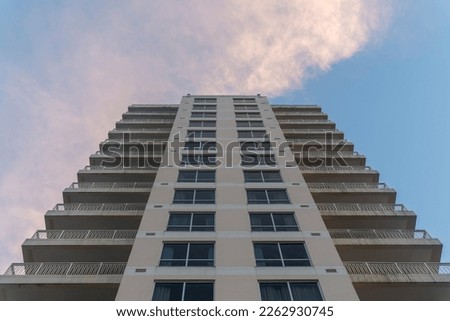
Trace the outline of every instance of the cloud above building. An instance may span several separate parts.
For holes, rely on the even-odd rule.
[[[353,56],[378,39],[385,32],[391,17],[390,1],[300,1],[286,1],[276,0],[254,1],[197,0],[185,1],[166,0],[162,1],[72,1],[25,7],[8,17],[19,30],[7,30],[0,34],[0,39],[15,39],[0,46],[0,113],[2,129],[0,144],[9,153],[2,155],[0,175],[0,225],[3,231],[0,241],[5,250],[0,258],[0,268],[5,269],[10,262],[20,260],[20,243],[36,229],[44,228],[43,213],[62,200],[61,190],[76,179],[75,171],[87,164],[89,154],[93,153],[130,103],[177,103],[183,94],[254,94],[259,93],[273,97],[300,88],[308,78],[328,70],[336,63]]]

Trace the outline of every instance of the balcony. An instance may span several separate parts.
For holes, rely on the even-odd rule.
[[[136,129],[145,128],[149,129],[156,128],[172,128],[174,121],[175,120],[169,119],[123,119],[116,122],[116,128],[119,129],[131,129],[129,130]]]
[[[414,212],[410,211],[404,206],[400,204],[376,204],[364,203],[360,204],[356,203],[318,203],[317,206],[328,229],[414,229],[416,222],[416,216]]]
[[[308,183],[308,186],[316,203],[324,203],[328,202],[333,203],[395,203],[396,195],[396,190],[389,188],[385,183]]]
[[[151,141],[153,139],[168,139],[172,128],[154,128],[150,129],[144,128],[139,129],[114,129],[108,132],[108,139],[123,139],[127,134],[130,140],[139,139],[147,139]]]
[[[121,154],[118,150],[116,153],[111,153],[105,154],[98,151],[90,156],[90,166],[98,166],[115,168],[126,167],[150,167],[155,169],[159,167],[160,163],[161,163],[163,154],[161,153],[150,152],[146,153],[145,152],[141,153],[137,152]]]
[[[141,219],[145,209],[146,203],[72,203],[68,204],[57,204],[53,209],[45,214],[45,221],[47,229],[138,229]]]
[[[351,278],[358,295],[361,300],[416,300],[424,301],[439,300],[450,300],[450,263],[433,263],[415,262],[399,263],[389,262],[385,263],[375,262],[343,262]]]
[[[153,167],[114,167],[92,166],[87,166],[78,172],[78,182],[113,182],[115,181],[120,182],[153,182],[156,176],[157,170]]]
[[[339,151],[344,152],[352,152],[354,149],[354,144],[349,141],[345,139],[338,139],[334,140],[330,139],[289,139],[287,141],[290,147],[293,152],[301,152],[310,150],[315,151],[314,150],[318,151],[325,150],[333,150],[333,148],[339,147]]]
[[[129,114],[130,113],[157,113],[170,114],[175,116],[178,110],[179,106],[180,105],[170,104],[166,105],[146,104],[134,104],[128,107]]]
[[[71,184],[68,188],[64,189],[63,194],[64,203],[101,203],[105,202],[118,203],[142,203],[147,202],[149,196],[153,185],[153,183],[147,182],[76,182]]]
[[[337,152],[327,151],[304,151],[302,152],[294,152],[294,156],[296,160],[296,162],[302,166],[309,167],[314,167],[327,166],[325,167],[339,166],[343,167],[350,166],[365,166],[366,157],[354,151],[341,151]]]
[[[438,240],[433,238],[424,230],[375,229],[353,230],[329,230],[330,234],[343,261],[381,261],[386,262],[391,261],[416,262],[420,261],[427,262],[436,262],[440,260],[442,249],[442,245]]]
[[[379,179],[379,172],[373,169],[369,166],[320,166],[316,167],[304,166],[299,166],[299,167],[306,182],[310,183],[317,182],[331,183],[332,182],[356,182],[373,183],[377,183]]]
[[[137,232],[136,230],[38,230],[31,238],[26,240],[22,246],[23,257],[25,262],[62,262],[66,261],[89,262],[105,261],[112,262],[122,262],[127,261]]]
[[[122,118],[127,120],[134,119],[138,120],[147,119],[163,119],[174,120],[176,116],[176,113],[156,111],[154,112],[147,112],[143,111],[141,112],[135,111],[137,112],[132,111],[134,112],[129,112],[122,114]]]
[[[116,262],[112,263],[108,262],[81,263],[77,262],[64,262],[52,263],[47,262],[43,263],[16,263],[11,265],[3,276],[0,276],[0,300],[16,301],[20,300],[27,301],[37,301],[41,300],[56,301],[64,301],[77,300],[81,301],[100,300],[114,300],[126,266],[125,262]]]
[[[343,139],[345,134],[341,131],[336,129],[283,129],[283,134],[287,140],[292,139],[306,138],[311,139],[325,139],[329,136],[335,139]]]
[[[283,130],[288,129],[335,129],[336,125],[335,123],[330,121],[331,120],[323,119],[295,119],[289,118],[291,119],[279,119],[278,122],[280,126]]]

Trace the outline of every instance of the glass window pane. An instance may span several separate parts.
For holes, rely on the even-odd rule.
[[[185,290],[184,301],[212,301],[213,299],[213,283],[186,283]]]
[[[263,171],[262,173],[265,182],[282,182],[282,181],[281,177],[280,172],[276,171]]]
[[[260,171],[245,171],[244,174],[245,182],[262,182],[262,178],[261,173]]]
[[[194,190],[176,190],[174,196],[173,204],[193,204]]]
[[[238,131],[238,137],[241,138],[252,138],[252,134],[251,131]]]
[[[189,127],[202,127],[202,122],[200,121],[190,121],[189,123]]]
[[[250,125],[248,121],[237,121],[236,124],[237,122],[237,127],[250,127]]]
[[[178,177],[178,182],[195,182],[196,175],[196,171],[180,171]]]
[[[274,231],[274,229],[270,214],[251,214],[250,217],[252,231]]]
[[[298,231],[296,230],[298,230],[296,221],[295,220],[294,216],[292,213],[286,214],[278,214],[278,213],[273,215],[273,218],[278,231],[286,230],[282,228],[290,228],[290,230]]]
[[[202,137],[207,138],[215,138],[216,134],[216,132],[214,131],[203,131],[202,136]]]
[[[193,225],[206,225],[213,226],[214,224],[214,214],[194,214],[193,221]]]
[[[246,190],[247,194],[248,204],[268,204],[268,201],[265,192],[265,190]]]
[[[184,283],[156,283],[152,299],[154,301],[182,301],[183,284]]]
[[[215,182],[215,171],[198,171],[197,182]]]
[[[256,262],[256,266],[282,266],[282,262],[277,243],[254,243],[254,247]]]
[[[190,244],[190,248],[188,262],[188,266],[214,266],[214,244]]]
[[[170,214],[167,231],[189,231],[190,229],[191,218],[191,214]]]
[[[280,246],[282,253],[284,259],[294,259],[299,258],[301,259],[308,258],[307,255],[304,245],[305,244],[297,243],[281,243]]]
[[[215,202],[215,191],[213,190],[196,190],[195,203],[198,204],[214,204]]]
[[[270,203],[271,204],[290,204],[289,199],[285,190],[267,190]]]
[[[287,301],[291,300],[287,283],[260,283],[261,299],[263,301]]]
[[[322,301],[323,299],[321,294],[317,283],[315,282],[309,282],[299,283],[291,282],[290,285],[291,290],[293,298],[293,300],[298,301]]]
[[[160,266],[186,266],[187,245],[188,244],[164,244],[160,262]]]

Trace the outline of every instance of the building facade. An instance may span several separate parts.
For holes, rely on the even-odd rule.
[[[367,166],[365,157],[355,151],[353,145],[318,106],[292,105],[270,105],[265,96],[186,96],[176,105],[131,105],[96,153],[90,156],[90,164],[78,172],[78,180],[63,191],[63,202],[45,214],[46,229],[38,231],[22,244],[24,263],[13,263],[0,279],[0,300],[338,300],[450,300],[450,265],[440,262],[442,244],[423,230],[416,230],[414,213],[395,203],[396,191],[379,182],[379,173]]]

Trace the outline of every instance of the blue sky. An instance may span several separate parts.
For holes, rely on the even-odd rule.
[[[21,1],[3,0],[0,5],[0,145],[2,152],[0,159],[0,224],[4,233],[0,238],[5,250],[0,258],[0,271],[13,261],[20,261],[20,244],[36,230],[44,228],[43,213],[62,200],[61,191],[76,179],[76,171],[87,164],[89,154],[93,153],[125,109],[130,103],[177,103],[183,94],[235,93],[266,94],[273,103],[319,104],[355,144],[357,150],[367,156],[369,165],[381,172],[381,181],[397,189],[399,201],[418,214],[417,229],[425,229],[444,243],[443,261],[450,261],[450,240],[446,201],[449,196],[450,171],[446,165],[450,152],[447,147],[450,131],[447,125],[450,111],[450,3],[443,1],[303,1],[258,1],[257,7],[253,1],[194,0],[190,1]]]

